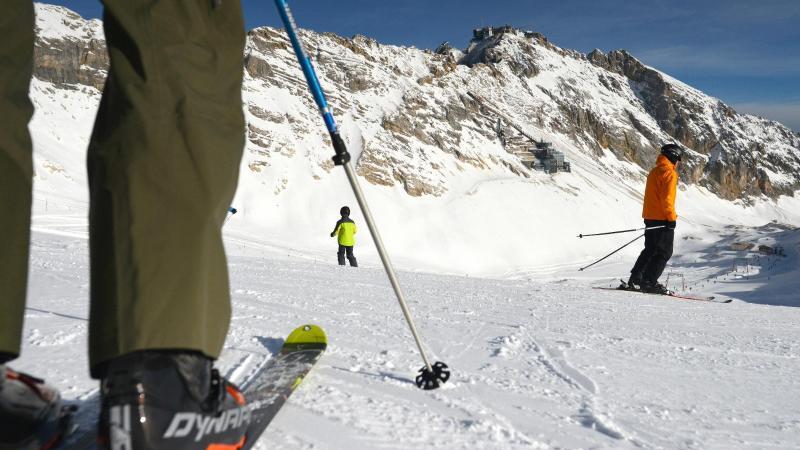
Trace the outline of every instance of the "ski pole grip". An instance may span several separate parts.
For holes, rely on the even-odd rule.
[[[335,152],[335,154],[332,159],[335,165],[344,165],[350,161],[350,155],[343,140],[338,132],[331,132],[330,134]]]

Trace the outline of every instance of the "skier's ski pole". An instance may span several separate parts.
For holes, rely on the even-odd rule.
[[[583,271],[583,270],[592,266],[606,259],[627,246],[644,236],[644,234],[643,234],[639,236],[638,236],[624,245],[615,250],[602,258],[590,264],[579,269],[579,271]]]
[[[615,231],[599,233],[589,234],[580,234],[576,237],[580,238],[592,236],[597,236],[615,234],[631,232],[638,231],[643,231],[662,228],[666,227],[666,225],[655,226],[642,228],[639,228],[624,230]]]
[[[274,0],[287,33],[312,95],[319,109],[331,138],[335,153],[332,159],[335,165],[343,166],[352,189],[366,221],[379,255],[425,365],[416,378],[417,386],[424,389],[434,389],[449,379],[450,372],[446,364],[442,362],[431,363],[426,354],[401,290],[398,281],[379,234],[353,169],[350,163],[350,157],[327,102],[312,64],[305,51],[297,33],[297,27],[286,0]]]

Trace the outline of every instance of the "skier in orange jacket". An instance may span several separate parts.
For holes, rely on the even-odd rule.
[[[675,209],[675,202],[678,180],[677,167],[683,155],[683,151],[679,145],[670,143],[661,147],[661,154],[657,157],[656,165],[648,175],[644,198],[642,217],[647,228],[661,227],[645,230],[645,246],[632,269],[628,284],[630,288],[638,289],[648,293],[667,294],[668,290],[658,280],[673,252],[674,231],[678,216]]]

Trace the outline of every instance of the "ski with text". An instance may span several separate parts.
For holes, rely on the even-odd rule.
[[[280,351],[251,376],[241,383],[241,390],[247,400],[251,423],[246,434],[244,446],[240,450],[250,450],[286,402],[291,394],[299,385],[325,351],[327,344],[327,338],[321,327],[314,325],[304,325],[297,328],[286,338]],[[99,394],[95,394],[74,408],[80,408],[74,414],[79,428],[58,447],[59,450],[97,450],[96,435],[96,425],[99,406]]]

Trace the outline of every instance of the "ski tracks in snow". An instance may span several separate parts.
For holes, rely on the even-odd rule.
[[[531,435],[529,429],[550,429],[554,427],[564,427],[566,436],[573,434],[572,425],[592,430],[611,440],[606,442],[609,447],[652,447],[613,421],[610,414],[601,409],[596,381],[568,362],[566,349],[571,347],[571,342],[557,341],[553,347],[542,337],[535,337],[528,325],[508,323],[462,314],[455,317],[465,317],[464,322],[454,321],[451,325],[454,329],[471,330],[440,352],[447,355],[455,374],[453,379],[436,398],[446,407],[466,417],[460,421],[464,431],[480,432],[485,437],[491,435],[494,443],[503,442],[503,448],[550,448],[549,442],[540,435]],[[587,436],[572,441],[577,448],[596,440]],[[562,413],[554,414],[551,409],[540,405],[555,402]],[[531,428],[530,420],[540,424]]]
[[[570,347],[571,343],[567,341],[557,341],[555,345],[551,345],[542,337],[535,337],[528,327],[521,325],[504,325],[513,329],[512,333],[489,339],[492,347],[491,356],[512,359],[524,358],[533,371],[539,369],[540,375],[538,380],[534,379],[535,384],[567,385],[569,390],[554,392],[545,389],[545,395],[563,402],[562,406],[576,410],[569,418],[570,421],[619,441],[626,441],[636,447],[645,448],[653,447],[612,421],[609,413],[603,411],[599,404],[599,388],[593,379],[575,367],[568,361],[565,349]]]
[[[568,361],[567,350],[573,346],[568,340],[557,340],[553,346],[539,333],[533,333],[533,327],[546,326],[547,317],[537,317],[537,313],[559,307],[557,303],[548,304],[548,298],[535,306],[528,302],[541,295],[530,291],[527,296],[518,292],[508,297],[492,291],[475,290],[465,298],[449,298],[442,292],[432,296],[443,301],[431,316],[449,316],[447,337],[434,337],[433,342],[447,342],[437,353],[444,356],[453,371],[453,379],[435,396],[442,406],[448,408],[450,416],[463,417],[459,421],[462,427],[455,435],[477,433],[482,437],[472,442],[471,447],[480,447],[489,442],[504,448],[548,448],[566,446],[570,448],[595,446],[602,441],[601,448],[653,448],[632,432],[615,422],[610,411],[603,410],[597,382]],[[485,314],[497,308],[502,303],[512,314]],[[560,438],[552,440],[552,429],[559,429]],[[530,284],[519,282],[529,290]]]
[[[594,380],[570,364],[562,347],[569,347],[571,343],[564,341],[557,342],[557,346],[550,346],[546,344],[543,338],[535,339],[529,331],[525,330],[527,336],[534,349],[538,354],[538,362],[545,366],[555,376],[561,379],[580,392],[582,399],[582,405],[575,418],[581,425],[615,439],[628,441],[638,447],[653,448],[653,446],[646,443],[635,437],[631,433],[627,432],[610,418],[608,414],[603,412],[598,405],[598,387]]]

